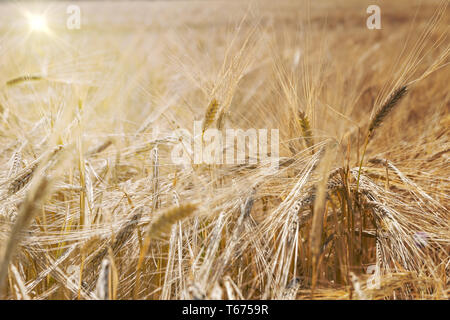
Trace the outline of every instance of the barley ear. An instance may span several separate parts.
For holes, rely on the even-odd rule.
[[[23,75],[25,76],[21,76],[8,80],[6,83],[7,86],[12,86],[20,84],[24,82],[33,81],[37,81],[45,79],[41,76],[37,75]]]
[[[382,106],[375,114],[372,119],[369,126],[368,132],[366,136],[361,159],[360,161],[357,179],[357,183],[356,190],[359,191],[359,186],[362,166],[369,141],[373,136],[376,130],[382,123],[387,116],[398,103],[407,92],[407,87],[406,85],[399,88],[393,92],[387,100]]]
[[[140,263],[149,246],[151,239],[156,239],[160,238],[169,233],[172,225],[181,220],[189,216],[196,210],[197,206],[196,204],[189,203],[178,206],[174,206],[168,209],[157,216],[151,223],[146,232],[142,247],[140,260],[138,264]]]
[[[169,233],[173,224],[189,216],[194,212],[198,205],[189,203],[177,207],[173,207],[160,214],[150,225],[147,231],[147,236],[151,238],[158,238],[163,236]]]
[[[109,300],[110,292],[109,288],[110,286],[110,277],[111,267],[110,262],[106,257],[102,262],[100,271],[96,285],[95,292],[97,296],[100,300]]]
[[[204,134],[204,133],[213,122],[215,119],[218,109],[219,105],[218,101],[214,98],[210,103],[206,111],[202,127],[202,134]]]
[[[134,296],[136,300],[138,293],[140,285],[140,274],[145,255],[150,245],[151,240],[159,238],[165,234],[169,233],[172,225],[181,220],[191,215],[197,208],[197,204],[188,203],[180,206],[174,206],[168,209],[160,214],[153,220],[148,228],[141,246],[139,257],[136,268],[136,279],[134,291]]]
[[[310,124],[309,120],[307,116],[303,111],[299,111],[298,113],[299,119],[299,123],[302,130],[303,140],[304,138],[305,143],[308,148],[312,147],[313,143],[312,137],[312,133]]]
[[[13,227],[5,248],[0,266],[0,292],[2,292],[5,278],[7,274],[9,263],[19,242],[21,233],[30,223],[36,212],[47,194],[50,182],[44,177],[34,184],[28,193],[26,198],[21,207],[16,221]]]
[[[384,120],[393,109],[405,95],[407,92],[407,86],[403,86],[393,92],[387,100],[382,106],[375,114],[375,115],[371,121],[369,126],[368,137],[372,137],[376,129],[381,125]]]

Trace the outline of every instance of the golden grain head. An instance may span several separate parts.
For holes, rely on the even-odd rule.
[[[147,300],[194,299],[435,299],[448,300],[450,177],[449,154],[449,74],[448,0],[423,0],[419,10],[408,0],[381,1],[367,9],[355,0],[262,1],[179,1],[175,2],[141,1],[132,5],[126,1],[73,2],[71,9],[81,8],[79,30],[75,15],[68,15],[67,3],[23,2],[19,7],[0,0],[0,286],[0,300],[138,299]],[[49,12],[46,33],[22,23],[25,13]],[[375,27],[376,18],[366,10],[380,7],[381,30]],[[211,154],[223,163],[205,163]],[[206,132],[214,134],[214,139],[202,139]]]

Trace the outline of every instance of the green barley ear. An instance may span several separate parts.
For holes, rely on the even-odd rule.
[[[381,125],[384,120],[393,109],[405,95],[407,92],[407,86],[402,86],[391,94],[391,95],[383,105],[376,113],[370,123],[369,127],[368,136],[372,137],[376,129]]]

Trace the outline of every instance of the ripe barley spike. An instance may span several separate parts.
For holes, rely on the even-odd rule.
[[[84,1],[81,8],[54,0],[49,11],[46,1],[23,1],[19,7],[0,0],[0,278],[3,282],[0,299],[11,300],[109,299],[114,300],[211,300],[400,299],[449,300],[450,197],[449,130],[450,126],[448,0],[429,0],[421,2],[420,13],[410,0],[383,1],[383,31],[369,29],[379,17],[378,6],[362,7],[360,1],[326,0],[267,1],[235,1],[165,1],[163,6],[155,1]],[[165,315],[169,320],[183,313],[169,306]]]
[[[388,98],[386,102],[376,113],[371,122],[369,126],[369,134],[368,132],[369,138],[373,136],[375,130],[381,125],[384,120],[388,115],[406,94],[407,92],[407,86],[403,86],[398,89],[392,93],[392,95]]]

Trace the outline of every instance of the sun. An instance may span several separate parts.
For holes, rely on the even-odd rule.
[[[42,15],[30,14],[29,13],[28,18],[29,25],[32,31],[42,32],[46,32],[48,30],[47,28],[47,24],[45,16]]]

